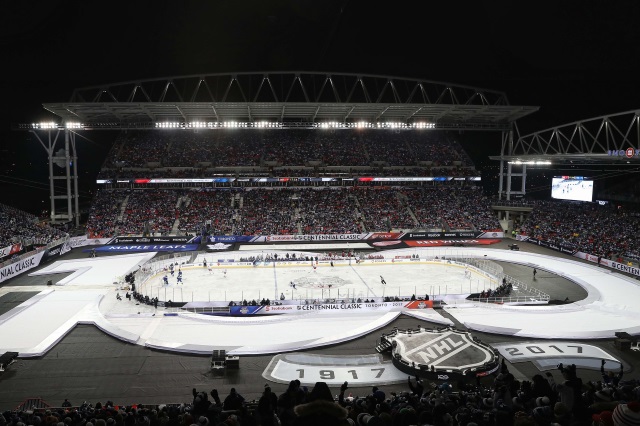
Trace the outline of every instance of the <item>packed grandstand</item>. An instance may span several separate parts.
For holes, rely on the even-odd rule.
[[[272,129],[234,129],[203,132],[177,130],[124,131],[120,133],[100,172],[98,190],[91,205],[85,227],[88,238],[108,238],[118,235],[272,235],[347,234],[398,231],[503,231],[497,215],[490,206],[508,202],[492,200],[483,193],[474,164],[454,137],[447,132],[431,131]],[[637,211],[629,207],[557,201],[520,202],[531,209],[530,214],[513,228],[519,234],[596,256],[626,262],[640,259],[640,250],[636,233],[640,219]],[[13,247],[2,252],[3,261],[21,254],[28,248],[44,246],[65,236],[63,232],[48,226],[34,216],[2,206],[3,225],[0,237],[1,247]]]

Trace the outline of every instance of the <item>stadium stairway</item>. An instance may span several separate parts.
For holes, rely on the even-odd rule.
[[[378,353],[382,353],[387,352],[391,350],[392,346],[391,342],[385,338],[382,338],[379,343],[380,344],[376,345],[375,349]]]
[[[121,205],[120,212],[117,218],[118,223],[119,222],[122,222],[126,209],[127,205],[128,205],[129,195],[127,195],[124,199]]]
[[[179,227],[180,223],[180,219],[175,219],[174,223],[170,232],[170,235],[178,235]]]

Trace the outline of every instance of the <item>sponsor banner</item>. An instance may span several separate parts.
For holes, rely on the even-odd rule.
[[[208,242],[213,243],[243,243],[252,242],[256,241],[256,239],[261,237],[251,236],[218,236],[208,236]]]
[[[473,238],[477,238],[483,233],[476,231],[452,232],[428,232],[409,232],[404,234],[403,240],[428,239],[458,238],[463,237]]]
[[[233,244],[225,243],[218,242],[218,243],[204,245],[203,248],[208,251],[220,251],[231,250],[233,246]]]
[[[451,239],[447,240],[443,239],[435,239],[433,240],[405,240],[404,242],[407,246],[414,247],[424,247],[447,246],[470,245],[487,245],[499,243],[502,241],[498,239]]]
[[[0,269],[0,283],[5,281],[38,266],[39,265],[44,254],[44,250],[31,256],[14,263]]]
[[[107,244],[109,245],[122,244],[160,244],[164,243],[173,244],[185,243],[198,244],[201,238],[202,237],[182,236],[149,237],[123,237],[120,236],[112,238]]]
[[[552,243],[544,240],[533,238],[534,237],[522,236],[519,240],[517,235],[517,240],[522,241],[526,241],[533,244],[536,244],[542,247],[548,248],[553,250],[571,255],[574,255],[577,251],[577,249],[567,245]]]
[[[404,234],[405,233],[399,232],[389,232],[385,233],[379,232],[373,232],[375,233],[370,233],[366,235],[365,239],[370,240],[378,239],[383,240],[396,240],[401,239]]]
[[[0,250],[0,258],[2,258],[18,253],[22,250],[22,245],[20,243],[16,244],[10,245],[1,249]]]
[[[42,258],[40,263],[43,264],[48,262],[58,257],[62,254],[69,250],[64,250],[64,245],[66,244],[60,244],[55,246],[54,246],[45,250],[44,250]]]
[[[90,243],[86,235],[83,236],[78,236],[69,238],[68,243],[71,248],[76,248],[91,244]]]
[[[431,232],[424,231],[426,232],[412,232],[404,233],[401,239],[405,240],[426,239],[436,239],[459,238],[472,238],[476,239],[495,238],[504,238],[504,232],[500,231],[489,231],[485,232],[479,231]]]
[[[600,258],[600,264],[619,271],[631,274],[635,276],[640,276],[640,268],[613,261],[605,258]],[[574,256],[597,264],[598,262],[598,256],[582,252],[575,252]]]
[[[433,308],[433,301],[429,300],[415,300],[417,301],[412,301],[406,304],[404,308],[411,309],[422,309]]]
[[[313,234],[311,235],[271,235],[258,237],[252,242],[283,242],[306,241],[357,241],[365,239],[368,234]]]
[[[602,263],[606,264],[605,265],[617,270],[638,276],[640,276],[640,269],[636,267],[630,266],[620,263],[606,259],[602,259]]]
[[[303,305],[296,305],[296,311],[304,312],[305,311],[358,311],[381,310],[388,310],[392,308],[403,308],[406,302],[383,302],[379,303],[355,303],[333,304]]]
[[[241,315],[249,315],[258,314],[262,315],[269,314],[298,314],[309,311],[363,311],[382,310],[401,309],[411,304],[416,307],[410,309],[422,309],[417,307],[418,301],[414,302],[392,302],[370,303],[354,303],[332,304],[302,305],[289,304],[283,305],[255,306],[232,306],[230,309],[230,314]],[[422,301],[424,304],[429,302]]]
[[[98,252],[139,252],[162,251],[196,251],[198,248],[198,244],[148,244],[144,245],[138,244],[133,244],[131,245],[110,245],[99,247],[95,249]]]
[[[480,235],[476,238],[504,238],[504,232],[502,231],[485,231]]]
[[[232,315],[252,315],[258,313],[265,306],[231,306],[230,309],[229,313]]]

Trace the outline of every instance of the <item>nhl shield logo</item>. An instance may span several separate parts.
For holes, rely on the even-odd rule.
[[[423,376],[437,376],[446,373],[448,377],[473,375],[477,376],[486,375],[498,368],[498,359],[497,352],[490,346],[476,339],[468,332],[449,328],[433,330],[420,328],[416,330],[395,330],[393,334],[384,337],[391,342],[394,365],[399,369],[409,374]]]

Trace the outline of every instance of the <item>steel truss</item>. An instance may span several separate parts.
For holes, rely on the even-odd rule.
[[[640,110],[632,110],[624,112],[578,121],[524,135],[514,141],[512,133],[503,132],[501,156],[489,158],[500,161],[499,196],[505,195],[508,201],[512,194],[525,194],[525,186],[527,165],[535,165],[540,162],[566,163],[595,165],[600,164],[633,165],[637,166],[640,162]],[[514,191],[511,186],[511,177],[522,177],[521,189]],[[506,190],[503,189],[504,169],[505,162],[507,163],[506,178]],[[522,168],[518,174],[513,172],[514,167]]]
[[[372,123],[393,121],[407,123],[426,121],[447,128],[484,130],[509,130],[512,122],[539,109],[531,106],[511,106],[504,92],[441,82],[364,74],[338,74],[299,72],[274,72],[197,75],[127,82],[75,89],[69,102],[44,104],[45,108],[67,121],[80,122],[85,126],[142,124],[165,121],[191,122],[195,121],[220,122],[232,120],[252,123],[262,121],[314,123],[332,121],[343,123],[363,121]]]

